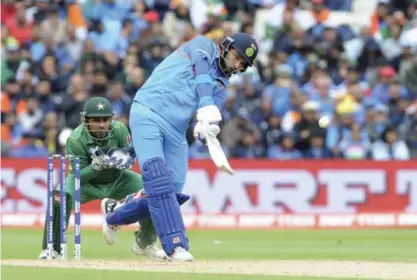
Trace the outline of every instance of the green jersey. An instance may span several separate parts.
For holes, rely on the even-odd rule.
[[[112,121],[112,129],[109,131],[110,135],[104,140],[96,140],[91,137],[89,133],[82,124],[80,125],[73,131],[68,139],[66,146],[66,151],[67,155],[75,156],[80,158],[81,178],[80,178],[82,182],[87,182],[91,184],[105,184],[112,183],[120,175],[121,169],[113,168],[104,169],[99,171],[94,169],[92,165],[91,166],[92,159],[90,151],[93,149],[98,147],[106,153],[111,149],[118,148],[122,148],[131,145],[131,138],[127,127],[122,123],[118,121]],[[72,164],[69,168],[69,173],[73,173],[73,167]]]

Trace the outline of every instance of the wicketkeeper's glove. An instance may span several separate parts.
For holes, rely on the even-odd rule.
[[[92,160],[91,166],[92,165],[94,169],[99,171],[110,167],[109,165],[110,157],[103,152],[99,147],[95,147],[97,148],[90,149],[90,153]]]
[[[108,154],[110,161],[109,165],[112,167],[120,169],[130,169],[134,164],[135,159],[134,155],[134,151],[133,148],[121,148],[123,149],[118,149],[110,150]]]

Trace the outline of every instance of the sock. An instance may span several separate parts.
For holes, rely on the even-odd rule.
[[[142,249],[146,248],[149,245],[156,242],[157,236],[157,234],[154,226],[151,219],[150,218],[140,222],[140,224],[141,228],[139,232],[135,232],[136,237],[140,238],[139,239],[139,247]]]

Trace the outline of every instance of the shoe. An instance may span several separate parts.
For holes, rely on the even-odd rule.
[[[181,262],[193,261],[194,259],[193,255],[187,251],[182,247],[176,247],[173,254],[169,258],[173,261],[183,261]]]
[[[48,259],[48,249],[43,249],[45,250],[42,250],[38,258],[41,259]],[[59,253],[54,250],[52,255],[52,259],[58,259],[59,257]]]
[[[107,198],[106,198],[101,201],[101,210],[103,217],[102,228],[102,232],[106,240],[107,244],[111,245],[115,244],[116,240],[116,235],[119,230],[120,230],[120,226],[110,225],[108,225],[106,221],[106,217],[109,213],[113,212],[118,203],[118,201],[113,199]]]
[[[139,238],[134,237],[136,238],[135,239],[131,250],[133,254],[138,255],[144,255],[148,257],[149,259],[154,260],[169,260],[168,256],[165,253],[162,249],[157,248],[155,243],[153,243],[145,247],[144,249],[140,248],[139,243]]]

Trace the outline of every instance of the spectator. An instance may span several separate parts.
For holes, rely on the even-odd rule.
[[[382,37],[379,43],[384,56],[388,61],[393,62],[401,55],[402,49],[400,39],[401,34],[404,21],[404,16],[400,11],[400,19],[395,20],[393,17],[393,22],[383,29],[383,34],[379,35]]]
[[[369,139],[372,143],[380,139],[382,133],[389,124],[388,121],[388,111],[387,113],[388,108],[385,106],[380,104],[375,107],[366,107],[365,126],[366,131],[369,137]]]
[[[4,99],[7,99],[10,104],[11,111],[15,112],[18,116],[19,115],[25,111],[26,111],[27,105],[27,104],[26,100],[22,97],[21,92],[21,86],[16,79],[13,78],[8,80],[5,86],[4,91],[1,96],[3,100],[3,93],[6,94],[5,95]]]
[[[67,21],[68,25],[71,25],[75,27],[75,31],[77,39],[82,40],[86,38],[87,34],[85,17],[82,12],[82,10],[80,4],[76,1],[66,1],[67,8],[67,12],[68,16]]]
[[[82,54],[83,44],[81,40],[77,38],[76,31],[76,27],[73,25],[67,25],[66,35],[64,38],[65,41],[64,45],[67,52],[72,62],[78,62],[80,59]]]
[[[310,146],[308,150],[307,150],[305,154],[305,158],[310,159],[329,159],[333,158],[333,154],[325,145],[325,134],[321,131],[314,131],[310,136]]]
[[[254,132],[255,135],[260,135],[260,134],[257,128],[251,121],[250,116],[245,109],[241,108],[238,112],[237,116],[232,118],[230,121],[225,124],[220,133],[220,137],[228,149],[231,150],[236,147],[241,139],[243,139],[243,135],[247,132]],[[258,137],[255,138],[258,139]]]
[[[16,46],[19,44],[17,40],[12,36],[10,34],[8,29],[6,25],[2,24],[1,27],[1,35],[2,33],[1,40],[1,53],[5,54],[7,47],[11,47]]]
[[[407,116],[403,126],[402,125],[402,130],[404,137],[405,140],[410,150],[411,157],[415,159],[417,158],[417,103],[415,102],[416,103],[412,105],[408,108],[407,112]]]
[[[378,0],[378,3],[375,12],[372,14],[371,19],[371,24],[370,22],[371,28],[371,35],[375,35],[380,31],[382,27],[386,26],[387,23],[386,20],[389,14],[389,0]]]
[[[371,93],[373,98],[377,101],[386,105],[388,105],[389,99],[390,99],[389,94],[389,86],[397,81],[396,77],[396,73],[394,69],[391,67],[387,66],[380,68],[380,78],[379,82],[373,89]],[[400,87],[400,91],[401,98],[407,98],[407,92],[405,88],[401,86]]]
[[[402,96],[402,89],[401,84],[397,81],[390,85],[389,90],[388,88],[389,100],[389,119],[391,124],[395,126],[398,126],[402,123],[404,123],[406,112],[406,110],[409,104],[408,99],[404,98],[404,96]]]
[[[105,27],[103,20],[98,19],[93,21],[92,22],[92,29],[88,35],[88,39],[92,41],[94,46],[94,50],[99,54],[103,54],[104,52],[113,51],[116,44],[117,38],[114,34],[115,31]],[[118,28],[115,28],[117,33],[118,35]]]
[[[28,19],[28,21],[35,23],[33,24],[38,24],[46,19],[49,5],[49,0],[35,0],[35,6],[34,6],[30,8],[26,11],[26,16]]]
[[[26,13],[25,15],[26,10],[23,4],[24,3],[16,3],[16,12],[15,17],[9,19],[6,23],[6,25],[9,31],[18,42],[21,45],[29,41],[31,36],[32,30],[32,24],[26,20]]]
[[[20,54],[19,47],[17,46],[10,46],[6,48],[6,53],[4,57],[2,57],[1,68],[2,75],[1,76],[3,86],[5,84],[8,79],[13,78],[17,77],[16,76],[17,71],[20,64]]]
[[[243,96],[239,98],[241,99],[239,101],[240,107],[245,109],[250,115],[251,116],[251,120],[256,124],[260,124],[264,118],[263,113],[261,106],[260,94],[252,83],[248,82],[244,84],[242,91],[243,91]]]
[[[76,92],[85,91],[87,86],[86,84],[86,80],[83,76],[78,73],[71,76],[67,90],[67,94],[71,95]]]
[[[372,69],[380,65],[383,60],[383,55],[377,42],[371,33],[371,30],[367,27],[363,27],[359,35],[359,43],[361,47],[355,50],[353,55],[357,56],[357,61],[362,62],[357,65],[359,69],[362,73],[367,70]]]
[[[324,3],[326,7],[333,11],[351,11],[352,1],[353,0],[325,0]]]
[[[183,3],[179,3],[181,4],[177,5],[174,11],[169,17],[168,13],[164,22],[164,26],[165,34],[169,35],[170,45],[179,45],[189,40],[196,35],[194,28],[191,23],[190,11]]]
[[[66,126],[73,129],[77,127],[81,122],[80,115],[83,109],[84,102],[88,99],[88,93],[83,89],[78,90],[74,91],[70,94],[72,95],[67,95],[64,97],[60,107],[60,111],[62,111],[65,119]]]
[[[403,70],[403,74],[404,84],[412,93],[412,98],[417,98],[417,55],[414,55],[414,57],[408,59],[409,63],[409,64],[404,66]]]
[[[118,37],[115,45],[114,48],[115,53],[121,58],[125,57],[128,48],[129,42],[132,39],[133,25],[132,21],[129,19],[124,19],[122,23],[122,29],[120,32],[119,37]]]
[[[47,51],[45,42],[43,40],[42,35],[43,31],[39,25],[35,25],[32,30],[31,39],[30,43],[29,41],[30,58],[33,62],[37,63],[41,61],[44,57]]]
[[[264,152],[264,148],[262,146],[260,142],[259,135],[257,132],[253,131],[247,131],[242,134],[242,135],[237,144],[231,151],[231,155],[236,158],[257,158],[262,156]]]
[[[124,115],[128,112],[130,111],[131,98],[124,91],[123,84],[119,81],[115,81],[109,86],[109,90],[107,96],[110,101],[112,105],[113,112],[115,115],[116,119],[123,116]]]
[[[405,142],[399,139],[397,130],[393,127],[387,127],[383,133],[380,141],[378,141],[372,144],[371,153],[372,159],[377,160],[408,160],[410,157],[410,152]]]
[[[94,6],[92,7],[91,16],[92,19],[102,19],[111,22],[111,21],[118,22],[122,21],[128,15],[129,11],[129,7],[116,2],[115,0],[105,0],[98,2],[94,3]]]
[[[312,22],[312,26],[319,25],[324,25],[329,23],[333,21],[334,20],[333,16],[331,12],[328,8],[326,8],[324,4],[324,0],[311,0],[311,8],[309,12],[310,17],[303,18],[303,20],[310,21]]]
[[[140,37],[142,32],[148,27],[148,23],[145,18],[144,16],[146,8],[145,2],[144,1],[146,0],[136,0],[135,3],[133,10],[135,10],[133,12],[129,14],[127,18],[131,20],[133,24],[132,36],[132,40],[136,40]]]
[[[38,98],[34,95],[27,97],[27,110],[19,115],[18,118],[19,123],[22,125],[24,131],[30,131],[36,127],[42,120],[44,115],[44,113],[40,107]]]
[[[318,106],[317,110],[320,116],[326,116],[332,119],[334,112],[334,106],[333,101],[331,98],[331,91],[332,83],[330,77],[326,75],[319,75],[316,80],[315,87],[311,91],[307,93],[309,100],[316,101]]]
[[[21,141],[22,138],[24,133],[24,129],[23,127],[17,118],[16,114],[14,112],[10,112],[8,113],[3,115],[2,118],[2,132],[1,139],[2,143],[7,144],[11,147],[17,144]]]
[[[141,88],[145,81],[144,72],[142,68],[138,67],[134,67],[128,74],[127,77],[127,81],[125,89],[126,92],[130,98],[133,98],[137,91]]]
[[[268,42],[274,37],[276,30],[288,30],[293,23],[303,24],[303,16],[302,12],[299,8],[299,0],[290,0],[280,3],[278,3],[269,11],[266,19],[265,28],[265,38],[266,40],[262,42],[269,49],[270,49],[269,45],[272,43]]]
[[[163,19],[164,21],[165,15],[169,10],[170,6],[170,2],[173,0],[154,0],[153,3],[153,9],[157,11],[159,15],[159,19],[162,23]]]
[[[265,114],[267,115],[271,113],[275,114],[284,115],[287,111],[291,109],[290,104],[290,97],[292,82],[291,78],[293,73],[292,69],[287,65],[282,65],[277,68],[277,78],[275,81],[275,83],[267,87],[263,95],[263,109]]]
[[[59,134],[58,125],[58,117],[55,112],[50,111],[46,114],[41,128],[44,134],[42,138],[45,139],[44,142],[46,148],[49,154],[55,154],[60,152],[58,140],[58,132]]]
[[[278,145],[274,145],[269,147],[268,152],[268,158],[272,159],[285,160],[293,160],[302,158],[302,153],[298,150],[295,147],[295,135],[291,133],[284,133],[281,138],[280,144]]]
[[[50,80],[46,80],[42,79],[43,80],[39,80],[38,84],[36,86],[36,92],[39,102],[40,109],[41,109],[44,114],[46,114],[50,112],[55,112],[57,111],[57,107],[55,102],[54,101],[51,96],[51,85],[49,81]]]
[[[344,101],[337,105],[335,118],[335,122],[330,125],[327,130],[326,139],[326,145],[332,152],[335,156],[339,156],[340,152],[339,145],[342,139],[351,139],[351,129],[354,124],[354,119],[353,115],[355,108],[355,104],[351,101]]]
[[[156,67],[160,63],[161,63],[164,58],[164,48],[166,48],[166,41],[164,41],[160,39],[154,39],[148,43],[147,49],[144,53],[143,55],[144,63],[144,68],[147,74],[148,77],[150,74]]]
[[[40,158],[48,156],[48,152],[46,148],[45,148],[41,139],[42,135],[41,131],[29,131],[24,133],[23,138],[24,143],[20,146],[13,149],[10,155],[15,158]]]
[[[279,144],[279,142],[282,136],[283,132],[281,128],[281,119],[279,116],[275,115],[271,115],[269,116],[268,116],[266,121],[261,124],[261,129],[262,139],[264,147],[268,148],[273,145]]]
[[[44,36],[52,38],[55,44],[60,44],[58,43],[64,42],[66,35],[67,28],[67,24],[65,20],[60,19],[58,15],[58,7],[54,4],[50,5],[47,11],[47,17],[43,22],[42,20],[41,26],[43,33]]]
[[[295,125],[293,131],[297,134],[296,141],[296,148],[304,154],[310,147],[311,139],[311,135],[319,133],[325,136],[325,130],[319,126],[319,112],[318,114],[319,107],[319,103],[312,101],[308,101],[303,105],[302,110],[301,120]]]
[[[291,92],[290,98],[291,110],[287,111],[283,117],[282,122],[282,129],[287,132],[293,131],[294,126],[298,123],[300,122],[301,118],[302,106],[307,102],[308,98],[308,97],[301,92],[298,88],[293,88]]]
[[[351,129],[351,133],[344,135],[340,143],[339,148],[342,157],[346,159],[353,160],[362,160],[367,158],[370,147],[370,144],[368,136],[364,130],[358,124],[354,124]]]
[[[347,87],[347,94],[344,98],[343,100],[354,102],[356,108],[354,113],[354,117],[356,122],[362,125],[364,125],[366,121],[366,112],[367,108],[373,107],[376,105],[376,101],[371,97],[365,96],[364,90],[361,87],[359,83],[355,84],[353,84]]]
[[[5,0],[1,2],[1,23],[2,25],[14,19],[16,15],[16,8],[15,1],[13,0]],[[4,34],[2,29],[2,39]]]
[[[41,68],[38,74],[39,77],[43,79],[47,79],[50,81],[51,87],[51,92],[56,93],[60,92],[65,89],[64,77],[60,75],[59,71],[58,70],[58,63],[56,57],[53,55],[48,55],[43,58],[41,65]]]
[[[102,96],[106,94],[108,87],[109,78],[104,70],[97,69],[94,73],[93,80],[93,82],[90,89],[90,94],[93,96]]]
[[[38,78],[36,77],[32,71],[31,67],[29,67],[24,70],[23,69],[23,74],[20,80],[21,89],[21,93],[22,99],[24,96],[28,96],[34,93],[35,91],[35,87],[34,85],[38,82]]]
[[[223,106],[222,114],[224,122],[229,122],[233,118],[238,115],[239,107],[236,96],[237,87],[235,85],[231,85],[228,89],[228,91],[224,107]]]

